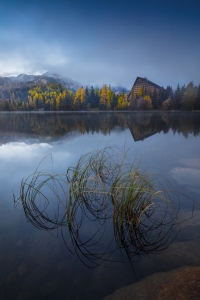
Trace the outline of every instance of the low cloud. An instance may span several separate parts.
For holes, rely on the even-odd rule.
[[[183,84],[193,80],[195,84],[199,84],[200,79],[199,75],[200,63],[199,55],[200,51],[200,45],[198,37],[199,31],[199,15],[194,7],[186,5],[186,1],[180,6],[177,1],[160,6],[157,0],[152,4],[146,1],[144,6],[140,3],[136,4],[130,1],[123,2],[117,1],[114,6],[108,3],[109,1],[86,2],[77,1],[78,5],[66,3],[62,1],[58,4],[51,1],[48,6],[43,2],[35,1],[30,2],[24,1],[23,5],[16,1],[0,10],[1,23],[0,32],[0,68],[1,76],[17,75],[21,73],[34,74],[41,74],[47,71],[56,72],[73,79],[85,85],[100,85],[104,84],[119,85],[131,88],[136,76],[146,77],[162,86],[171,85],[175,88],[178,83]]]

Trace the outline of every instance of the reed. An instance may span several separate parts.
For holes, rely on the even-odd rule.
[[[49,230],[61,228],[64,241],[63,227],[68,228],[74,250],[80,258],[84,257],[92,267],[99,265],[104,261],[108,261],[112,255],[117,249],[121,251],[122,260],[131,262],[135,256],[160,251],[166,248],[173,240],[172,233],[177,222],[178,212],[174,205],[171,193],[164,188],[151,174],[141,170],[141,161],[130,163],[127,158],[127,150],[114,146],[101,149],[95,149],[88,153],[81,156],[75,165],[68,168],[65,175],[60,175],[53,172],[40,171],[38,167],[34,173],[21,182],[20,194],[18,198],[14,196],[15,203],[21,201],[27,220],[40,229]],[[97,254],[96,247],[101,244],[107,224],[113,225],[113,234],[110,241],[105,248]],[[86,221],[94,225],[95,230],[86,240],[83,236],[82,229]],[[113,238],[115,242],[115,247],[113,250]]]
[[[22,179],[21,184],[20,191],[20,195],[21,196],[17,197],[13,194],[15,204],[21,203],[23,207],[25,215],[28,221],[32,223],[36,228],[47,230],[51,230],[57,228],[61,226],[65,223],[65,215],[60,216],[60,212],[66,204],[65,200],[66,198],[66,190],[64,186],[65,184],[65,177],[57,174],[53,172],[41,171],[37,168],[34,173],[29,175],[26,179]]]

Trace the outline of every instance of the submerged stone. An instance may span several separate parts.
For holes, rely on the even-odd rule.
[[[158,300],[175,300],[179,299],[183,300],[192,299],[199,299],[200,291],[200,267],[183,267],[185,268],[180,268],[167,272],[162,272],[154,274],[137,283],[127,286],[115,291],[114,293],[102,299],[105,300],[119,300],[124,299],[128,300],[137,299],[147,300],[151,299]]]
[[[174,274],[173,278],[172,278],[160,293],[158,299],[168,300],[169,299],[180,299],[184,300],[191,299],[199,299],[200,293],[200,267],[189,267],[185,269]]]

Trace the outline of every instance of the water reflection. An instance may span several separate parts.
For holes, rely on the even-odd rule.
[[[139,141],[151,136],[162,131],[166,134],[171,129],[175,135],[175,133],[181,134],[187,138],[188,134],[192,133],[195,136],[199,135],[200,131],[200,119],[198,113],[166,113],[168,112],[158,113],[149,112],[143,113],[139,112],[135,113],[119,113],[117,112],[113,113],[0,113],[0,144],[5,144],[14,139],[27,137],[38,138],[42,141],[46,141],[50,142],[59,139],[65,135],[75,134],[96,133],[100,132],[105,135],[110,133],[113,130],[118,128],[122,129],[129,128],[135,141]]]
[[[81,156],[76,165],[67,169],[67,175],[59,175],[53,172],[39,171],[39,166],[33,174],[22,180],[19,199],[14,196],[15,204],[21,203],[28,221],[38,228],[47,231],[59,228],[66,246],[71,253],[76,253],[80,260],[89,268],[93,268],[107,262],[129,262],[133,268],[133,263],[139,259],[141,255],[160,252],[169,246],[177,234],[179,200],[176,194],[167,190],[147,173],[141,171],[139,165],[129,163],[126,159],[126,151],[117,147],[106,147],[106,148],[94,150],[87,154]]]
[[[199,133],[199,114],[187,113],[109,113],[21,113],[0,113],[0,198],[1,202],[0,221],[0,240],[1,244],[0,253],[0,299],[46,299],[50,300],[59,299],[85,299],[98,300],[121,287],[133,283],[135,279],[128,259],[129,249],[138,281],[155,272],[165,272],[184,265],[199,265],[199,227],[200,214],[199,187],[200,152]],[[18,192],[21,180],[33,172],[41,160],[48,154],[52,152],[53,164],[49,155],[40,166],[40,170],[53,170],[60,174],[65,174],[68,167],[76,163],[81,154],[90,151],[100,145],[102,149],[107,145],[117,145],[123,147],[125,143],[129,149],[128,158],[131,162],[136,158],[142,158],[141,165],[142,170],[148,166],[147,171],[165,178],[172,184],[174,190],[180,191],[195,200],[195,211],[196,219],[191,219],[190,223],[183,223],[183,229],[167,250],[157,255],[146,254],[140,250],[139,257],[140,261],[135,263],[139,256],[131,256],[135,250],[132,238],[129,234],[129,227],[124,226],[114,228],[112,215],[105,220],[92,221],[92,212],[84,205],[77,209],[73,227],[74,236],[70,236],[69,229],[66,220],[66,195],[59,194],[64,204],[59,206],[51,191],[45,193],[49,202],[45,210],[41,202],[36,202],[46,218],[46,212],[51,220],[58,215],[63,224],[56,229],[48,230],[51,234],[47,234],[46,230],[39,230],[27,221],[22,206],[13,207],[12,189]],[[179,194],[180,208],[176,207],[178,213],[178,221],[191,218],[191,201]],[[164,230],[170,238],[163,247],[168,245],[172,236],[166,232],[170,226],[158,227],[156,231],[150,230],[144,238],[152,244],[151,237],[150,233],[156,232],[159,236],[159,230]],[[128,126],[141,134],[149,128],[151,136],[144,135],[138,137],[142,139],[135,142]],[[87,264],[92,265],[93,263],[103,264],[97,268],[85,268],[81,261],[77,259],[77,255]],[[170,206],[165,221],[173,220],[174,211]],[[160,212],[164,211],[161,206],[155,209],[154,220],[159,220]],[[175,224],[171,231],[174,235],[178,232],[179,224]],[[109,245],[108,256],[103,257],[106,261],[100,259]],[[62,241],[60,231],[64,237],[68,251]],[[86,249],[78,247],[88,241]],[[130,247],[126,250],[123,246],[130,241]],[[80,223],[80,228],[77,235],[76,227]],[[116,263],[123,258],[126,263]],[[58,239],[51,235],[58,234]],[[81,251],[87,255],[85,259]],[[35,216],[39,221],[38,212]],[[70,251],[74,252],[78,254],[72,255]],[[44,218],[45,225],[49,225]],[[67,186],[65,194],[69,191]]]

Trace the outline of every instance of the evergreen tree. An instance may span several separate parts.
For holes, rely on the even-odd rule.
[[[182,104],[182,109],[185,110],[192,110],[194,109],[194,105],[196,100],[196,90],[194,86],[193,82],[190,82],[187,86],[184,93],[181,104]]]
[[[2,110],[5,111],[10,111],[10,108],[8,100],[3,100],[2,103]]]
[[[90,104],[90,106],[92,109],[99,108],[99,93],[100,93],[98,88],[94,89],[92,85],[90,89],[88,92],[89,93],[88,100],[88,104]]]
[[[89,103],[91,108],[95,108],[96,107],[95,104],[95,92],[93,86],[91,86],[91,88],[89,92],[88,99],[88,103]]]
[[[181,87],[181,98],[182,98],[186,89],[185,84]]]
[[[181,105],[182,97],[181,92],[180,86],[179,83],[175,91],[174,96],[174,105],[175,103],[174,108],[175,110],[179,110],[181,107]]]
[[[118,103],[118,97],[114,92],[112,97],[111,104],[111,109],[115,109]]]
[[[156,88],[154,88],[151,99],[152,99],[152,105],[154,109],[157,109],[159,105],[158,98],[158,93]]]
[[[167,86],[167,87],[165,91],[165,100],[166,100],[172,96],[173,92],[172,87],[171,86]]]
[[[96,88],[95,91],[95,107],[98,108],[100,104],[100,92],[99,88]]]
[[[195,100],[194,110],[195,109],[196,110],[200,110],[200,83],[197,90],[196,102]]]
[[[158,107],[161,107],[163,102],[165,101],[165,89],[162,87],[163,88],[159,89],[158,94]]]
[[[175,110],[176,105],[175,104],[175,96],[173,92],[173,90],[170,97],[169,96],[170,101],[170,105],[169,109],[174,110]]]

